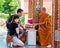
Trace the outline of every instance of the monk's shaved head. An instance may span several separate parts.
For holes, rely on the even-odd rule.
[[[44,10],[42,11],[46,11],[46,8],[44,7],[40,9]]]
[[[42,7],[41,10],[42,13],[46,13],[46,8],[44,7]]]

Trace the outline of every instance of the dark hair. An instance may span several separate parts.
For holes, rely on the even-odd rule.
[[[17,16],[12,16],[12,21],[13,23],[15,19],[19,19],[20,18],[16,15]]]
[[[23,12],[23,10],[22,9],[18,9],[17,12],[18,13],[19,12]]]
[[[15,17],[14,15],[14,19],[18,19],[17,18],[19,19],[20,18],[16,15]]]

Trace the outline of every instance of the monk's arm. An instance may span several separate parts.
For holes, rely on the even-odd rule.
[[[44,22],[42,22],[37,24],[42,25],[46,23]]]

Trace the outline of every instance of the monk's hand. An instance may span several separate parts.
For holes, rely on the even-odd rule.
[[[38,25],[40,23],[33,23],[34,26]]]

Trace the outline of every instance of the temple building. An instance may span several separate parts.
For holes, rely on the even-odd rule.
[[[60,20],[60,0],[21,0],[21,4],[22,5],[21,8],[23,8],[25,12],[25,15],[26,15],[27,19],[29,18],[32,18],[34,23],[38,22],[38,15],[37,14],[39,13],[41,7],[45,7],[47,9],[47,11],[52,17],[51,19],[52,20],[52,37],[51,38],[52,38],[52,48],[60,48],[60,37],[59,36],[56,36],[57,34],[60,34],[59,30],[60,30],[60,21],[59,20]],[[27,24],[27,20],[25,20]],[[23,4],[24,3],[24,4]],[[58,37],[58,38],[57,37]],[[57,39],[56,39],[57,38]]]

